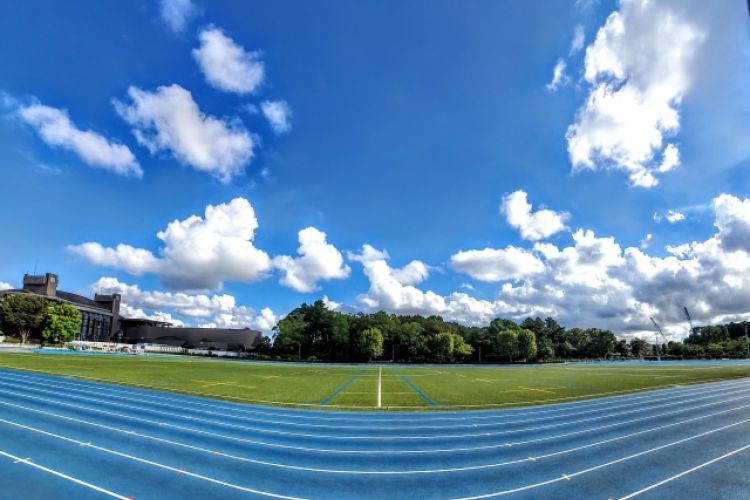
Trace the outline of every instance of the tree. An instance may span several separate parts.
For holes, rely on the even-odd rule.
[[[277,331],[274,335],[274,348],[280,352],[290,353],[295,352],[301,353],[301,347],[305,339],[305,332],[308,326],[303,314],[299,310],[295,310],[279,322],[273,329]]]
[[[438,360],[446,362],[451,360],[454,349],[454,339],[452,334],[448,332],[439,332],[434,339],[434,348],[433,353]]]
[[[630,342],[630,351],[634,357],[641,357],[647,353],[649,345],[645,340],[638,338],[633,338]]]
[[[537,348],[536,337],[532,331],[524,329],[520,329],[517,334],[518,354],[520,358],[527,360],[532,360],[536,358],[537,352]]]
[[[368,361],[368,362],[383,355],[383,336],[381,330],[375,327],[363,330],[360,335],[360,345],[361,353]]]
[[[18,335],[22,344],[26,343],[31,335],[37,334],[45,319],[49,301],[45,298],[32,295],[19,294],[7,295],[0,305],[0,322],[7,333]]]
[[[70,304],[60,303],[49,307],[47,314],[44,330],[42,332],[42,339],[46,342],[68,342],[74,339],[75,335],[79,330],[81,325],[81,315],[77,309]]]
[[[513,358],[517,356],[518,350],[518,334],[516,330],[512,329],[503,329],[497,335],[497,351],[500,356],[507,357],[510,363],[513,363]]]
[[[451,334],[453,341],[453,353],[454,357],[460,360],[463,360],[470,357],[474,353],[474,348],[470,344],[466,343],[461,335],[457,334]]]

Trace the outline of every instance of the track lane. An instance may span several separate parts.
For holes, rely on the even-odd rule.
[[[385,427],[381,413],[372,423],[361,413],[356,426],[347,425],[340,413],[331,413],[332,423],[316,415],[314,422],[326,424],[310,437],[290,436],[271,443],[251,442],[255,431],[235,428],[224,438],[211,434],[214,424],[199,421],[204,417],[228,418],[243,406],[210,401],[196,398],[197,408],[221,413],[209,414],[192,411],[185,396],[172,409],[184,425],[180,429],[162,425],[144,396],[142,409],[134,398],[146,395],[161,397],[163,393],[109,393],[130,398],[130,409],[111,405],[123,399],[101,400],[105,389],[116,388],[81,381],[74,387],[67,386],[67,378],[44,378],[46,396],[38,390],[40,382],[6,376],[0,381],[0,434],[19,449],[34,449],[38,463],[50,460],[61,472],[96,484],[104,478],[106,488],[140,498],[165,497],[179,491],[183,498],[207,495],[217,498],[255,496],[258,492],[305,498],[392,498],[395,491],[403,498],[447,498],[493,494],[538,498],[596,496],[597,483],[605,480],[614,497],[626,495],[690,467],[668,457],[690,455],[691,467],[737,448],[736,434],[750,435],[750,379],[714,383],[632,396],[603,401],[587,401],[543,410],[560,410],[557,416],[566,426],[527,430],[512,409],[477,413],[477,417],[493,417],[497,429],[522,430],[509,448],[499,441],[506,436],[484,436],[482,431],[447,439],[451,445],[467,451],[439,452],[444,432],[450,434],[451,420],[436,420],[425,426],[418,420],[436,413],[409,414],[415,421],[412,431],[424,438],[432,436],[438,448],[417,450],[409,440],[390,440],[391,450],[382,450],[383,441],[357,439],[355,450],[337,449],[343,441],[331,438],[337,423],[344,423],[343,436],[353,431],[376,438],[379,434],[368,426]],[[389,430],[395,436],[407,430],[403,415],[398,415]],[[599,408],[588,416],[601,416],[607,408],[616,415],[596,420],[581,419],[581,412]],[[263,417],[270,429],[276,425],[273,411],[243,416]],[[645,466],[662,473],[660,478],[636,473]],[[304,422],[289,415],[288,410],[276,417],[285,422]],[[544,425],[551,422],[550,413],[537,413]],[[89,402],[82,403],[84,384],[89,384]],[[113,480],[103,470],[125,471]],[[477,442],[501,447],[475,449]],[[689,435],[692,439],[675,443],[675,437]],[[52,459],[59,454],[70,459],[56,463]],[[79,496],[83,499],[94,494],[81,489]],[[521,420],[533,419],[534,412],[526,412]],[[648,405],[645,411],[628,413],[642,405]],[[674,480],[668,488],[678,488],[681,481]],[[7,468],[0,457],[0,475]],[[104,468],[91,465],[108,463]]]

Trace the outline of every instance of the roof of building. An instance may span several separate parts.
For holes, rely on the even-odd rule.
[[[80,295],[68,292],[57,290],[55,296],[49,296],[42,294],[38,294],[22,289],[8,289],[0,292],[0,294],[26,294],[69,303],[90,309],[96,309],[100,310],[105,314],[111,314],[110,308],[100,303]]]

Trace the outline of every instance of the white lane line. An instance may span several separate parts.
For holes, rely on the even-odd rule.
[[[400,435],[381,436],[363,435],[339,435],[304,433],[248,426],[184,415],[176,413],[141,407],[84,396],[73,396],[69,394],[66,396],[97,404],[103,404],[131,410],[143,411],[156,415],[160,415],[227,428],[267,434],[295,437],[328,439],[341,441],[346,440],[390,441],[419,440],[423,441],[443,439],[461,439],[482,436],[502,436],[555,428],[584,423],[650,411],[656,409],[680,405],[682,401],[668,403],[611,414],[531,427],[490,432],[434,435],[412,435],[408,436]],[[43,389],[24,387],[25,390],[54,395],[59,397],[58,393]],[[0,386],[8,385],[8,382],[0,381]],[[713,391],[714,395],[720,391]]]
[[[451,468],[435,469],[378,471],[370,470],[347,470],[327,469],[272,462],[229,454],[216,450],[209,449],[116,427],[66,416],[43,410],[35,409],[8,402],[0,402],[0,404],[81,424],[104,429],[166,444],[223,457],[229,459],[258,465],[320,473],[359,475],[408,475],[463,472],[468,471],[502,467],[514,464],[564,455],[606,444],[689,423],[744,409],[750,408],[750,404],[732,408],[643,430],[572,448],[551,453],[503,462]],[[90,442],[80,442],[80,446],[91,446]]]
[[[114,492],[71,476],[50,468],[37,464],[26,458],[21,458],[1,450],[0,451],[0,456],[6,457],[14,461],[14,463],[20,463],[56,476],[106,495],[122,500],[130,500],[129,497],[124,496]]]
[[[561,418],[582,415],[599,412],[606,410],[617,409],[643,405],[643,401],[580,412],[574,412],[561,416],[554,416],[517,420],[507,420],[488,423],[470,424],[455,424],[449,427],[444,425],[434,426],[403,426],[383,425],[379,426],[310,424],[282,421],[270,421],[262,419],[239,417],[225,413],[203,410],[176,405],[167,405],[163,403],[149,403],[140,398],[123,396],[107,396],[105,397],[145,404],[153,404],[163,406],[167,406],[171,409],[175,409],[237,419],[243,421],[279,424],[301,427],[370,430],[418,430],[423,429],[427,430],[451,428],[473,428],[523,423],[532,423],[554,419],[559,423]],[[660,398],[660,402],[689,398],[692,394],[715,393],[716,390],[695,391],[683,393],[666,398]],[[39,382],[37,377],[31,384],[40,385],[47,388],[52,387],[66,387],[74,384],[67,384],[61,381],[54,384]],[[91,389],[83,389],[75,386],[67,390],[91,394]],[[731,387],[737,385],[750,386],[749,382],[733,382]]]
[[[518,445],[536,443],[568,437],[653,419],[673,415],[706,407],[719,405],[746,398],[746,396],[740,396],[711,403],[707,403],[677,410],[613,423],[596,427],[591,427],[571,432],[519,441],[473,447],[419,450],[356,450],[324,449],[266,442],[222,434],[149,419],[111,411],[89,407],[52,399],[11,391],[0,389],[0,394],[9,394],[24,398],[109,416],[113,416],[139,422],[186,431],[215,438],[246,443],[247,444],[309,452],[348,454],[423,454],[445,453],[459,451],[473,451],[507,447]],[[706,396],[695,400],[711,399],[719,396]],[[746,393],[750,390],[736,392],[730,395]],[[0,402],[0,404],[12,404],[5,402]]]
[[[496,436],[518,434],[525,432],[556,428],[568,425],[577,424],[627,415],[683,404],[683,401],[673,402],[612,414],[532,427],[500,431],[463,434],[428,435],[396,436],[346,436],[319,434],[302,433],[272,429],[254,427],[207,419],[147,408],[140,407],[137,409],[157,415],[162,415],[211,425],[260,433],[299,437],[320,438],[339,440],[376,440],[380,441],[409,440],[459,439],[480,436]],[[109,405],[123,408],[132,409],[133,405],[122,404],[100,399],[83,396],[71,396],[74,398],[99,404]],[[27,390],[49,394],[60,397],[59,393],[42,389],[26,387]],[[7,382],[0,381],[0,386],[7,385]],[[712,395],[716,394],[721,391],[713,391]],[[732,389],[722,389],[727,391]]]
[[[750,449],[750,444],[726,453],[711,460],[677,474],[637,491],[622,497],[618,500],[626,500],[634,497],[673,481],[708,466],[744,451]]]
[[[675,399],[696,393],[710,392],[712,387],[716,385],[727,386],[747,383],[746,377],[736,381],[726,380],[718,382],[696,383],[694,387],[681,387],[679,392],[669,389],[662,389],[650,390],[647,394],[641,395],[625,394],[610,397],[605,401],[596,402],[589,400],[560,404],[569,406],[563,407],[542,409],[534,408],[512,408],[500,410],[495,410],[522,416],[521,412],[533,415],[544,413],[556,413],[577,408],[604,407],[600,409],[569,413],[561,416],[580,415],[615,408],[620,408],[639,405],[637,401],[657,399],[662,400]],[[329,415],[321,416],[294,414],[283,414],[281,409],[277,412],[231,408],[215,403],[207,403],[197,400],[190,402],[191,406],[203,406],[241,413],[267,415],[277,417],[308,419],[320,419],[329,421],[340,420],[348,421],[361,419],[354,415],[337,418]],[[174,398],[144,394],[144,389],[123,390],[111,389],[105,385],[96,387],[98,392],[106,392],[128,394],[139,397],[133,398],[121,397],[127,399],[144,402],[141,398],[187,403],[185,400]],[[454,417],[435,417],[433,412],[420,415],[420,419],[424,421],[489,419],[506,418],[511,415],[462,415]],[[62,376],[54,376],[59,384],[76,387],[89,394],[91,387],[82,387],[93,383],[84,381],[64,382]],[[49,381],[37,375],[23,375],[6,371],[4,375],[25,379],[33,380],[42,385],[48,386]],[[389,418],[386,422],[413,422],[413,418],[407,419]],[[539,420],[560,418],[560,414],[552,416],[525,420],[530,422]],[[624,405],[619,405],[617,401],[626,399],[631,403]],[[222,416],[231,416],[215,412],[206,413],[216,413]],[[364,421],[373,421],[368,416]],[[665,392],[672,397],[664,397]],[[468,424],[469,428],[475,424]]]
[[[377,398],[377,408],[381,408],[382,406],[382,367],[380,367],[379,370],[378,377]]]
[[[172,392],[217,399],[232,400],[248,404],[263,404],[291,408],[319,408],[318,403],[299,403],[279,401],[262,400],[179,389],[132,382],[119,382],[76,374],[62,374],[42,370],[0,365],[1,369],[41,373],[57,377],[61,376],[109,384],[119,384],[125,386],[144,388],[152,390]],[[669,383],[667,384],[574,396],[502,403],[496,403],[452,405],[452,408],[461,409],[497,409],[527,411],[531,408],[517,408],[532,405],[566,404],[585,403],[593,398],[627,396],[634,393],[645,391],[656,391],[674,388],[675,384]],[[747,378],[744,374],[734,375],[730,377],[723,377],[695,382],[683,382],[679,385],[686,386],[716,383],[731,380]],[[326,405],[330,408],[357,410],[364,410],[373,407],[352,405]],[[417,410],[425,410],[424,406],[390,405],[390,409]]]
[[[110,454],[155,467],[174,472],[191,477],[234,489],[263,496],[291,500],[304,500],[300,498],[272,493],[254,489],[191,472],[183,468],[178,468],[150,460],[92,444],[87,444],[88,448]],[[84,442],[75,439],[40,429],[16,422],[0,418],[0,422],[32,432],[37,433],[63,441],[79,445]]]
[[[480,495],[458,498],[453,500],[474,500],[497,497],[534,489],[562,481],[567,480],[614,465],[671,447],[718,432],[750,422],[749,418],[737,422],[726,425],[672,442],[652,448],[627,456],[569,474],[565,474],[561,477],[556,478],[511,489],[488,493]]]

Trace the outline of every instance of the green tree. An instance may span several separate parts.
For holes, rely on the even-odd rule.
[[[308,325],[304,318],[304,314],[297,310],[295,310],[279,322],[274,329],[276,333],[274,335],[274,349],[282,353],[299,353],[301,356],[301,347],[305,340],[305,333]]]
[[[45,319],[49,301],[45,298],[32,295],[18,294],[6,296],[4,300],[0,303],[0,322],[3,326],[3,330],[7,333],[18,335],[22,344],[26,343],[32,335],[37,335]]]
[[[474,353],[474,348],[470,344],[466,343],[464,339],[461,335],[457,334],[451,334],[453,339],[453,356],[460,360],[464,360],[470,357]]]
[[[381,330],[378,328],[375,327],[366,329],[361,332],[360,343],[361,354],[369,361],[370,361],[383,355],[383,336]]]
[[[507,357],[510,363],[512,363],[514,357],[517,357],[518,353],[518,332],[514,329],[502,329],[497,335],[496,341],[497,345],[497,351],[500,356]]]
[[[630,342],[630,351],[634,357],[641,357],[648,353],[649,345],[645,340],[638,338],[633,338]]]
[[[434,339],[434,344],[433,353],[439,361],[446,362],[451,360],[454,350],[454,339],[453,334],[446,332],[439,332]]]
[[[532,331],[524,329],[520,329],[517,333],[518,354],[520,358],[527,360],[532,360],[536,358],[537,354],[537,348],[536,337]]]
[[[45,326],[42,332],[42,339],[46,342],[68,342],[73,340],[81,325],[81,315],[77,309],[69,304],[63,303],[59,303],[48,308]]]

